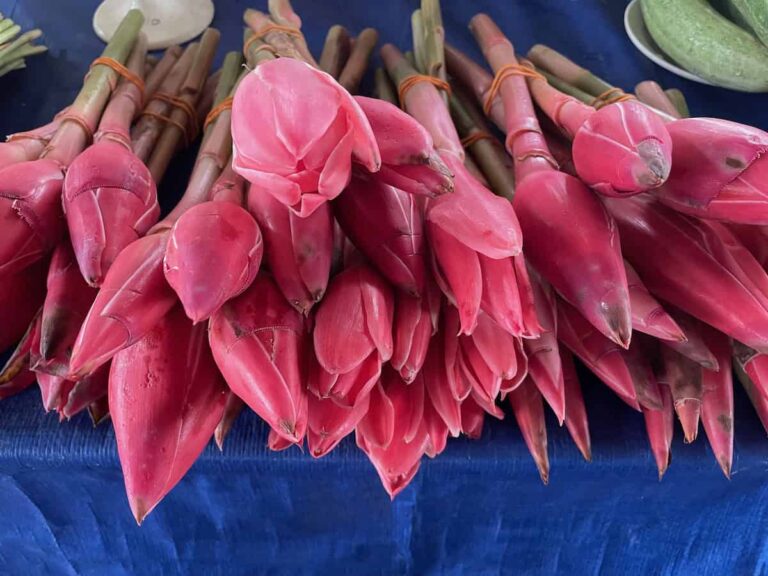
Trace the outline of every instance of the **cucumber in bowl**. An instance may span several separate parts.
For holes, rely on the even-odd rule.
[[[704,0],[640,0],[644,21],[653,39],[668,56],[687,70],[717,85],[743,91],[756,92],[768,91],[768,49],[753,36],[723,16]]]

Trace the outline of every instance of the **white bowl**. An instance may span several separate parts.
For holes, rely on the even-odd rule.
[[[640,0],[632,0],[627,7],[625,11],[624,18],[625,30],[632,42],[639,51],[652,61],[663,68],[686,79],[708,85],[716,85],[679,67],[672,62],[655,43],[645,25],[640,4]]]
[[[94,31],[105,43],[110,40],[121,20],[130,9],[137,8],[143,12],[145,19],[142,30],[147,36],[149,50],[163,49],[175,44],[180,44],[198,36],[213,21],[214,7],[212,0],[104,0],[94,13],[93,22]]]

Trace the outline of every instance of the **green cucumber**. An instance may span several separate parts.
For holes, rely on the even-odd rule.
[[[646,26],[654,40],[667,55],[687,70],[717,85],[744,91],[755,92],[768,91],[768,49],[753,36],[720,14],[704,0],[641,0],[642,13]]]
[[[768,2],[765,0],[723,0],[727,6],[729,13],[737,24],[742,25],[751,30],[764,45],[768,46]]]

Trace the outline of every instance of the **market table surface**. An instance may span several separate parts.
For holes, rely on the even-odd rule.
[[[731,481],[724,478],[702,434],[693,445],[684,445],[678,429],[672,466],[660,483],[648,448],[642,419],[585,374],[584,385],[593,442],[593,462],[586,463],[554,419],[549,420],[551,475],[549,486],[542,485],[512,417],[488,423],[481,441],[454,440],[436,461],[425,460],[414,482],[391,503],[371,466],[350,438],[320,462],[296,449],[274,455],[266,449],[266,428],[252,413],[240,417],[221,454],[210,445],[191,471],[140,527],[136,526],[127,505],[111,425],[93,428],[86,415],[60,425],[55,415],[43,413],[36,389],[0,402],[0,570],[4,574],[472,574],[743,574],[768,572],[768,540],[763,532],[768,516],[768,440],[742,389],[736,389],[736,454]],[[465,25],[476,11],[489,12],[522,51],[536,42],[549,43],[626,90],[647,77],[683,90],[695,115],[723,117],[768,128],[765,96],[734,93],[688,82],[660,70],[637,53],[623,33],[622,16],[625,3],[617,0],[520,0],[463,2],[443,0],[444,20],[449,40],[479,60],[480,56]],[[0,134],[42,125],[73,98],[90,61],[103,46],[90,29],[95,0],[0,0],[0,10],[26,28],[42,27],[49,54],[29,60],[27,70],[0,79]],[[374,25],[386,40],[404,47],[410,43],[410,14],[417,1],[364,2],[295,0],[310,46],[317,51],[330,24],[341,23],[354,32]],[[219,0],[214,25],[224,33],[219,56],[240,46],[242,10],[266,2]],[[188,150],[174,165],[160,190],[166,207],[177,197],[194,153]]]

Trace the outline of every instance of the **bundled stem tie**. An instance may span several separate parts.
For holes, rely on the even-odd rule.
[[[497,96],[503,81],[509,77],[517,75],[542,80],[546,82],[546,78],[540,73],[528,65],[515,63],[511,63],[501,67],[494,77],[483,105],[483,110],[486,116],[488,116],[494,101]]]
[[[291,26],[287,26],[274,23],[271,23],[264,26],[259,30],[254,32],[252,38],[261,39],[273,32],[278,32],[298,38],[303,38],[302,32],[297,28]]]
[[[480,130],[472,132],[460,140],[462,146],[466,149],[468,149],[476,143],[483,140],[492,140],[494,139],[493,135],[488,132]]]
[[[89,70],[98,65],[103,65],[109,67],[126,80],[134,84],[138,89],[141,95],[141,101],[143,102],[145,90],[145,84],[142,78],[118,61],[110,57],[101,56],[101,57],[95,59],[90,65]],[[113,83],[112,90],[116,89],[115,83]]]
[[[218,117],[221,113],[232,108],[233,102],[233,96],[228,96],[213,108],[210,111],[207,115],[204,122],[203,131],[207,130],[210,124],[214,122]]]
[[[173,125],[182,132],[187,146],[194,140],[199,128],[197,121],[197,115],[194,107],[184,100],[168,93],[157,91],[151,96],[150,100],[159,100],[167,103],[174,107],[181,109],[185,114],[188,120],[185,124],[175,120],[169,115],[165,115],[146,110],[142,111],[142,116],[147,116],[155,118],[164,123]]]
[[[252,44],[256,42],[261,42],[261,45],[255,48],[251,56],[254,56],[260,52],[265,51],[270,53],[276,57],[278,56],[277,50],[272,46],[263,42],[262,38],[257,34],[251,34],[245,42],[243,48],[243,54],[246,59],[248,59]]]
[[[61,122],[63,123],[67,121],[70,121],[80,126],[81,129],[85,132],[87,139],[89,143],[93,141],[94,134],[95,128],[91,126],[87,120],[80,115],[73,112],[69,112],[61,116]]]
[[[619,88],[613,87],[596,96],[590,105],[598,110],[605,106],[615,103],[631,100],[636,98],[634,96],[627,94]]]
[[[398,98],[402,108],[405,104],[405,98],[408,91],[415,85],[422,82],[426,82],[445,92],[449,97],[452,92],[451,88],[448,82],[439,78],[427,75],[418,74],[414,74],[405,78],[398,86]]]

